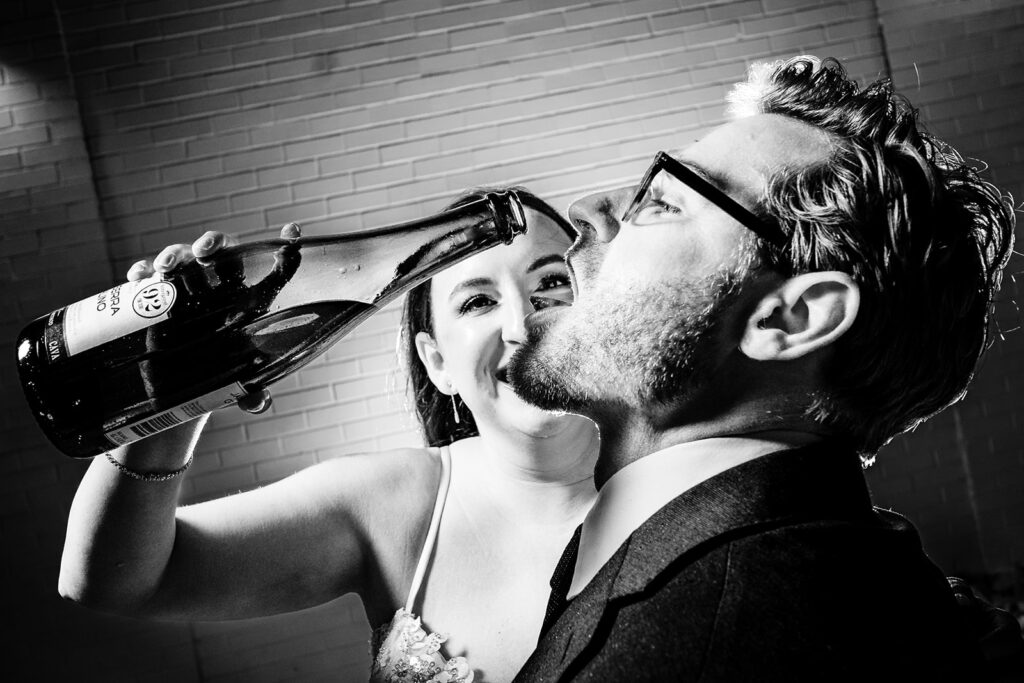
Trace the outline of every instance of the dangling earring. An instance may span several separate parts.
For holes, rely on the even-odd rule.
[[[451,393],[450,396],[451,400],[454,419],[455,423],[458,424],[461,422],[455,398],[457,393]],[[449,387],[450,391],[453,388],[451,383],[449,383]]]

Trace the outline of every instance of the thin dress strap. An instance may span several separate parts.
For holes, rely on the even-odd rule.
[[[411,612],[430,561],[436,540],[442,514],[448,492],[451,472],[451,459],[448,445],[440,448],[441,464],[441,474],[429,528],[414,575],[405,607],[406,611]]]

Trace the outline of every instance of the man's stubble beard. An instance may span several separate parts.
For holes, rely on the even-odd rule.
[[[574,310],[547,324],[530,329],[526,344],[510,359],[509,376],[512,387],[524,400],[545,409],[562,411],[595,417],[625,409],[643,411],[653,405],[683,401],[706,385],[715,374],[723,354],[719,346],[719,330],[730,307],[738,299],[742,278],[738,272],[724,271],[699,281],[630,287],[612,296],[607,292],[597,293]]]

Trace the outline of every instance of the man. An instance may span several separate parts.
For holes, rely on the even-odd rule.
[[[568,255],[576,297],[572,308],[549,308],[529,316],[530,340],[514,359],[509,373],[516,391],[541,406],[589,415],[601,428],[597,502],[555,571],[549,614],[539,646],[516,680],[828,681],[843,680],[976,680],[980,670],[976,643],[966,635],[947,581],[925,556],[914,528],[899,516],[872,508],[860,467],[886,442],[962,397],[985,344],[989,312],[1012,241],[1013,206],[944,144],[917,130],[915,111],[881,84],[859,91],[836,62],[804,58],[758,67],[730,95],[735,118],[681,152],[659,155],[638,188],[589,196],[569,208],[580,235]]]

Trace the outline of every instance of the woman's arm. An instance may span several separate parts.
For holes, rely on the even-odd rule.
[[[80,485],[71,509],[59,581],[60,594],[90,607],[119,613],[170,619],[215,619],[248,617],[309,607],[354,590],[364,596],[368,611],[378,618],[401,599],[402,586],[426,529],[439,475],[436,458],[427,457],[423,448],[349,457],[319,464],[276,483],[249,492],[178,509],[181,477],[160,481],[141,481],[128,477],[103,456],[95,458]],[[115,450],[110,455],[129,469],[146,472],[173,472],[189,460],[205,421],[204,417]],[[175,245],[164,250],[153,266],[141,261],[129,272],[129,279],[139,279],[157,271],[167,271],[185,260],[210,254],[233,240],[219,233],[208,233],[193,245]],[[297,225],[283,228],[282,237],[297,236]],[[269,403],[269,394],[249,396],[258,404]]]
[[[166,619],[225,619],[253,617],[310,607],[354,591],[365,597],[370,618],[381,620],[400,602],[425,533],[439,475],[437,463],[421,449],[348,456],[316,465],[266,487],[178,509],[180,478],[162,482],[139,481],[125,476],[103,457],[96,458],[83,479],[72,505],[58,588],[63,596],[92,608],[135,616]],[[199,432],[192,425],[163,433],[114,452],[134,469],[158,470],[143,463],[171,464],[164,453],[188,453]]]
[[[70,511],[58,587],[61,595],[89,606],[101,607],[109,611],[135,613],[160,576],[172,549],[175,535],[175,515],[182,477],[163,481],[136,481],[121,473],[103,456],[94,459],[79,485]],[[181,466],[190,456],[208,415],[113,451],[111,456],[137,471],[170,472]]]

